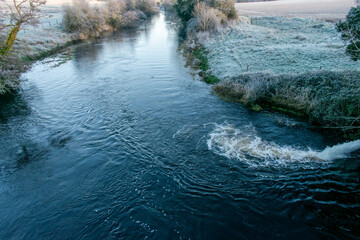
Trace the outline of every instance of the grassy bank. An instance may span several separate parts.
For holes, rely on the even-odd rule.
[[[34,51],[33,54],[29,55],[23,52],[21,48],[17,48],[16,45],[11,55],[5,56],[0,56],[0,95],[6,95],[15,93],[19,89],[21,81],[21,74],[29,69],[34,62],[37,61],[42,60],[48,57],[64,52],[72,46],[78,44],[82,42],[82,40],[71,40],[63,44],[59,44],[50,48],[46,50],[38,51]]]
[[[360,71],[318,71],[299,74],[284,74],[278,75],[267,73],[253,73],[243,74],[223,81],[213,87],[214,92],[219,96],[227,100],[240,102],[248,106],[259,110],[263,108],[268,108],[302,118],[307,119],[313,124],[321,127],[326,130],[342,133],[343,137],[352,139],[356,139],[360,138],[360,87],[359,81],[360,77]]]
[[[62,6],[46,6],[43,10],[37,26],[24,25],[20,31],[14,45],[11,53],[7,56],[0,56],[0,95],[12,93],[18,90],[20,82],[21,73],[29,69],[34,61],[40,60],[63,51],[85,39],[99,37],[105,34],[122,29],[127,28],[137,27],[141,21],[145,20],[157,12],[156,2],[153,0],[146,1],[138,0],[109,0],[96,4],[87,0],[73,0],[71,5]],[[8,29],[4,28],[0,33],[0,44],[4,43]]]
[[[29,68],[29,64],[27,64],[17,58],[13,57],[0,57],[0,95],[5,95],[17,90],[19,86],[20,82],[20,77],[21,73],[25,71]]]
[[[249,22],[242,22],[233,25],[216,34],[206,37],[199,38],[198,42],[204,46],[208,52],[209,65],[212,70],[214,75],[220,79],[224,79],[228,77],[233,77],[246,72],[253,73],[267,71],[277,74],[297,73],[299,74],[311,71],[326,70],[360,70],[360,62],[354,62],[346,52],[346,46],[340,34],[337,30],[335,24],[319,20],[277,17],[251,18]]]
[[[254,110],[269,109],[307,120],[313,125],[327,133],[333,133],[348,139],[360,139],[360,63],[353,61],[346,51],[346,46],[340,34],[333,23],[311,19],[303,19],[276,17],[268,17],[260,18],[256,17],[227,27],[214,34],[208,33],[194,34],[185,41],[184,54],[188,64],[207,82],[203,76],[212,76],[217,79],[213,89],[214,93],[225,100],[240,102]]]
[[[186,61],[186,67],[190,67],[200,78],[203,81],[209,84],[215,84],[219,82],[218,78],[211,74],[211,70],[208,63],[208,59],[207,55],[208,53],[206,49],[200,45],[194,44],[196,43],[191,44],[189,39],[183,43],[180,48],[181,49]]]

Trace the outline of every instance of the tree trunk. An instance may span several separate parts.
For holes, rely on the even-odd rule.
[[[13,27],[8,35],[8,36],[4,44],[1,48],[0,53],[2,55],[7,55],[11,50],[13,44],[16,39],[16,37],[20,29],[22,22],[17,22],[15,26]]]

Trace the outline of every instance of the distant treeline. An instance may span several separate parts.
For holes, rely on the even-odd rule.
[[[237,2],[257,2],[272,1],[276,1],[274,0],[237,0]]]

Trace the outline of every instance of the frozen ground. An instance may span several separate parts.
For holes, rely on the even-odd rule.
[[[64,32],[61,25],[62,19],[62,8],[64,4],[71,3],[71,0],[48,0],[46,5],[41,7],[40,19],[40,24],[35,26],[29,25],[23,25],[22,28],[18,34],[18,39],[17,39],[15,48],[17,52],[21,52],[22,55],[36,55],[64,44],[72,39],[72,35]],[[92,4],[98,4],[99,2],[95,1],[91,1]],[[8,3],[12,3],[8,1]]]
[[[360,61],[354,62],[345,52],[345,45],[340,35],[335,28],[334,24],[324,21],[313,19],[278,17],[252,17],[251,24],[245,23],[240,23],[234,26],[227,28],[220,33],[210,37],[206,38],[202,42],[208,51],[209,64],[213,74],[220,79],[236,76],[242,73],[249,72],[261,72],[265,71],[277,74],[290,73],[300,73],[309,71],[324,70],[360,70]]]
[[[236,9],[240,15],[251,16],[279,16],[294,17],[313,18],[327,20],[331,20],[336,21],[340,19],[344,19],[350,8],[355,5],[354,0],[279,0],[271,2],[262,2],[240,3],[236,4]]]

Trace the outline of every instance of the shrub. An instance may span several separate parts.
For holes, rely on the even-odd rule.
[[[96,7],[91,7],[88,0],[73,0],[73,4],[71,5],[64,6],[63,24],[66,31],[70,33],[77,32],[83,34],[87,36],[97,35],[107,27],[106,19],[101,9]]]
[[[360,59],[360,5],[356,6],[358,7],[352,7],[347,15],[346,20],[345,22],[340,22],[337,26],[338,31],[342,32],[344,39],[346,39],[349,43],[347,47],[347,51],[352,57],[355,61],[359,59]]]
[[[175,6],[177,12],[179,17],[184,21],[189,21],[192,17],[193,19],[194,8],[197,3],[199,3],[199,0],[177,0],[177,4]]]
[[[162,3],[162,7],[167,11],[172,11],[176,3],[176,0],[164,0]]]
[[[106,15],[105,13],[107,23],[114,28],[119,28],[122,24],[122,15],[126,10],[126,2],[123,0],[108,0],[106,4]]]
[[[216,15],[220,20],[221,25],[226,25],[228,22],[228,18],[224,13],[220,11],[216,11]]]
[[[219,16],[223,19],[222,23],[226,23],[227,18],[232,19],[233,19],[237,18],[237,14],[235,8],[235,0],[177,0],[175,7],[180,18],[185,21],[189,21],[190,19],[194,17],[195,10],[195,6],[200,3],[201,3],[209,7],[215,8],[216,9],[226,16],[226,19],[223,17],[218,12],[217,15]]]
[[[237,14],[235,8],[235,0],[215,0],[214,3],[214,7],[219,10],[227,16],[227,18],[231,19],[235,19],[237,18]]]
[[[125,0],[126,4],[127,11],[128,10],[135,10],[136,0]]]
[[[136,22],[139,20],[138,15],[136,11],[126,11],[122,17],[122,24],[121,26],[125,28],[135,27],[136,26]]]
[[[194,15],[197,19],[197,28],[201,31],[210,31],[218,29],[221,25],[221,19],[219,11],[213,8],[209,7],[205,4],[205,3],[201,2],[194,7]]]
[[[77,31],[82,28],[82,26],[84,23],[84,19],[87,14],[88,11],[90,11],[90,6],[88,2],[89,1],[73,1],[71,7],[71,5],[65,5],[64,7],[63,24],[66,32],[72,32]]]
[[[156,13],[157,11],[157,5],[155,0],[136,0],[135,7],[139,10],[146,14],[148,16],[150,16]]]
[[[134,11],[136,12],[137,16],[138,19],[142,20],[146,20],[147,18],[147,17],[142,11],[138,10]]]
[[[148,14],[153,14],[156,10],[156,2],[153,0],[137,0],[136,2],[131,0],[108,0],[104,6],[100,7],[95,7],[90,5],[88,0],[73,0],[73,4],[64,7],[63,25],[66,31],[70,33],[78,33],[80,38],[85,38],[93,36],[97,36],[102,32],[127,27],[132,27],[136,25],[139,19],[147,18],[143,12],[135,9],[135,7],[139,7]]]

